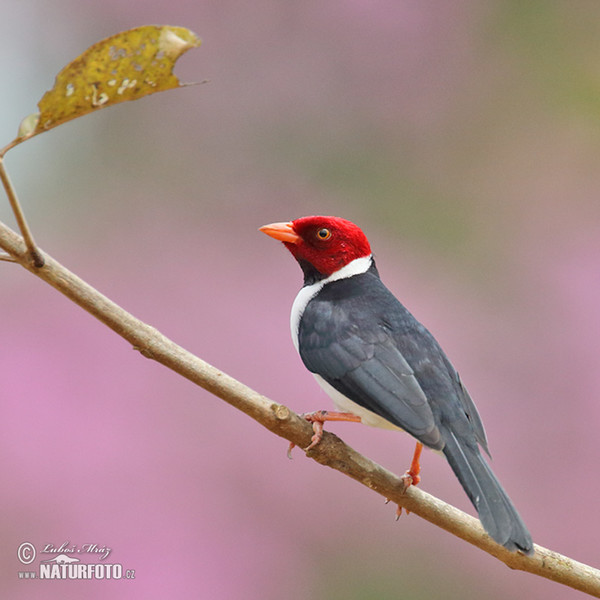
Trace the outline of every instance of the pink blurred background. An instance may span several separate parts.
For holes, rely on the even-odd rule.
[[[384,281],[437,336],[464,379],[484,419],[497,472],[538,543],[599,567],[598,470],[600,295],[600,4],[556,2],[274,1],[163,2],[6,0],[0,22],[1,146],[8,142],[62,67],[98,39],[140,24],[163,23],[186,26],[203,37],[204,46],[182,58],[176,69],[182,80],[211,82],[115,107],[61,127],[10,152],[6,162],[40,246],[99,290],[185,347],[268,396],[300,412],[331,406],[295,355],[289,336],[288,311],[301,282],[301,272],[284,249],[256,231],[261,224],[315,213],[336,214],[359,222],[371,240]],[[364,488],[296,453],[289,462],[285,443],[221,401],[133,351],[120,338],[23,269],[0,262],[0,509],[0,597],[15,599],[101,598],[322,599],[581,597],[580,593],[507,567],[413,515],[394,522],[394,508]],[[111,560],[135,571],[135,581],[22,581],[16,550],[23,541],[35,546],[96,543],[112,548]],[[360,451],[398,473],[406,468],[414,445],[409,436],[340,423],[329,427]],[[426,453],[422,488],[472,513],[470,505],[443,458]],[[0,219],[14,225],[6,201],[1,201]]]

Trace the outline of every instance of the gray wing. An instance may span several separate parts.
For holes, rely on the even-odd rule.
[[[302,319],[299,334],[301,358],[308,369],[324,378],[328,383],[351,400],[408,432],[430,448],[441,449],[444,445],[427,398],[416,377],[413,370],[398,347],[391,333],[382,325],[370,329],[363,327],[340,307],[326,302],[312,301],[307,307]]]

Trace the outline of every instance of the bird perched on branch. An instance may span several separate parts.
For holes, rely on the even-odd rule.
[[[407,477],[410,484],[419,482],[419,458],[422,445],[443,453],[478,513],[483,527],[494,540],[509,550],[533,554],[533,544],[531,536],[508,496],[483,457],[480,448],[489,455],[487,440],[480,416],[456,371],[435,339],[390,292],[380,279],[367,238],[358,226],[342,218],[322,216],[308,216],[284,223],[274,223],[260,227],[261,231],[284,244],[298,262],[304,274],[304,285],[294,301],[291,314],[291,331],[294,344],[303,362],[342,413],[316,412],[310,418],[316,431],[310,448],[319,441],[324,420],[359,420],[368,425],[402,429],[417,439],[417,447]]]

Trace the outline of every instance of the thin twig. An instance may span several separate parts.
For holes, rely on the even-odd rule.
[[[46,254],[45,269],[36,269],[27,259],[27,250],[22,237],[0,222],[0,246],[26,268],[82,307],[125,339],[144,356],[156,360],[247,414],[272,432],[301,447],[307,447],[314,431],[307,421],[286,407],[267,398],[180,347],[149,325],[137,319]],[[511,552],[496,543],[485,533],[478,520],[413,486],[405,492],[402,479],[354,450],[333,434],[326,433],[321,443],[306,455],[348,476],[421,517],[489,553],[512,568],[530,572],[600,598],[600,571],[537,545],[533,557]]]
[[[0,179],[2,183],[14,214],[19,228],[29,252],[33,264],[36,268],[40,268],[44,266],[44,259],[37,247],[30,229],[28,225],[23,211],[18,200],[16,193],[5,168],[3,156],[0,155]]]
[[[0,160],[2,160],[3,159],[5,154],[11,149],[15,147],[23,141],[25,141],[25,139],[29,139],[30,136],[25,137],[23,136],[18,136],[12,141],[4,147],[5,148],[0,149]]]

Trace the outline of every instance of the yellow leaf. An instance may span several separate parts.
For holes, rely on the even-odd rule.
[[[187,28],[166,26],[143,26],[119,33],[96,43],[60,71],[56,78],[54,87],[44,94],[38,105],[40,114],[34,129],[24,136],[30,137],[73,119],[97,110],[120,102],[134,100],[153,93],[183,86],[172,72],[177,59],[189,49],[200,45],[201,40]]]

